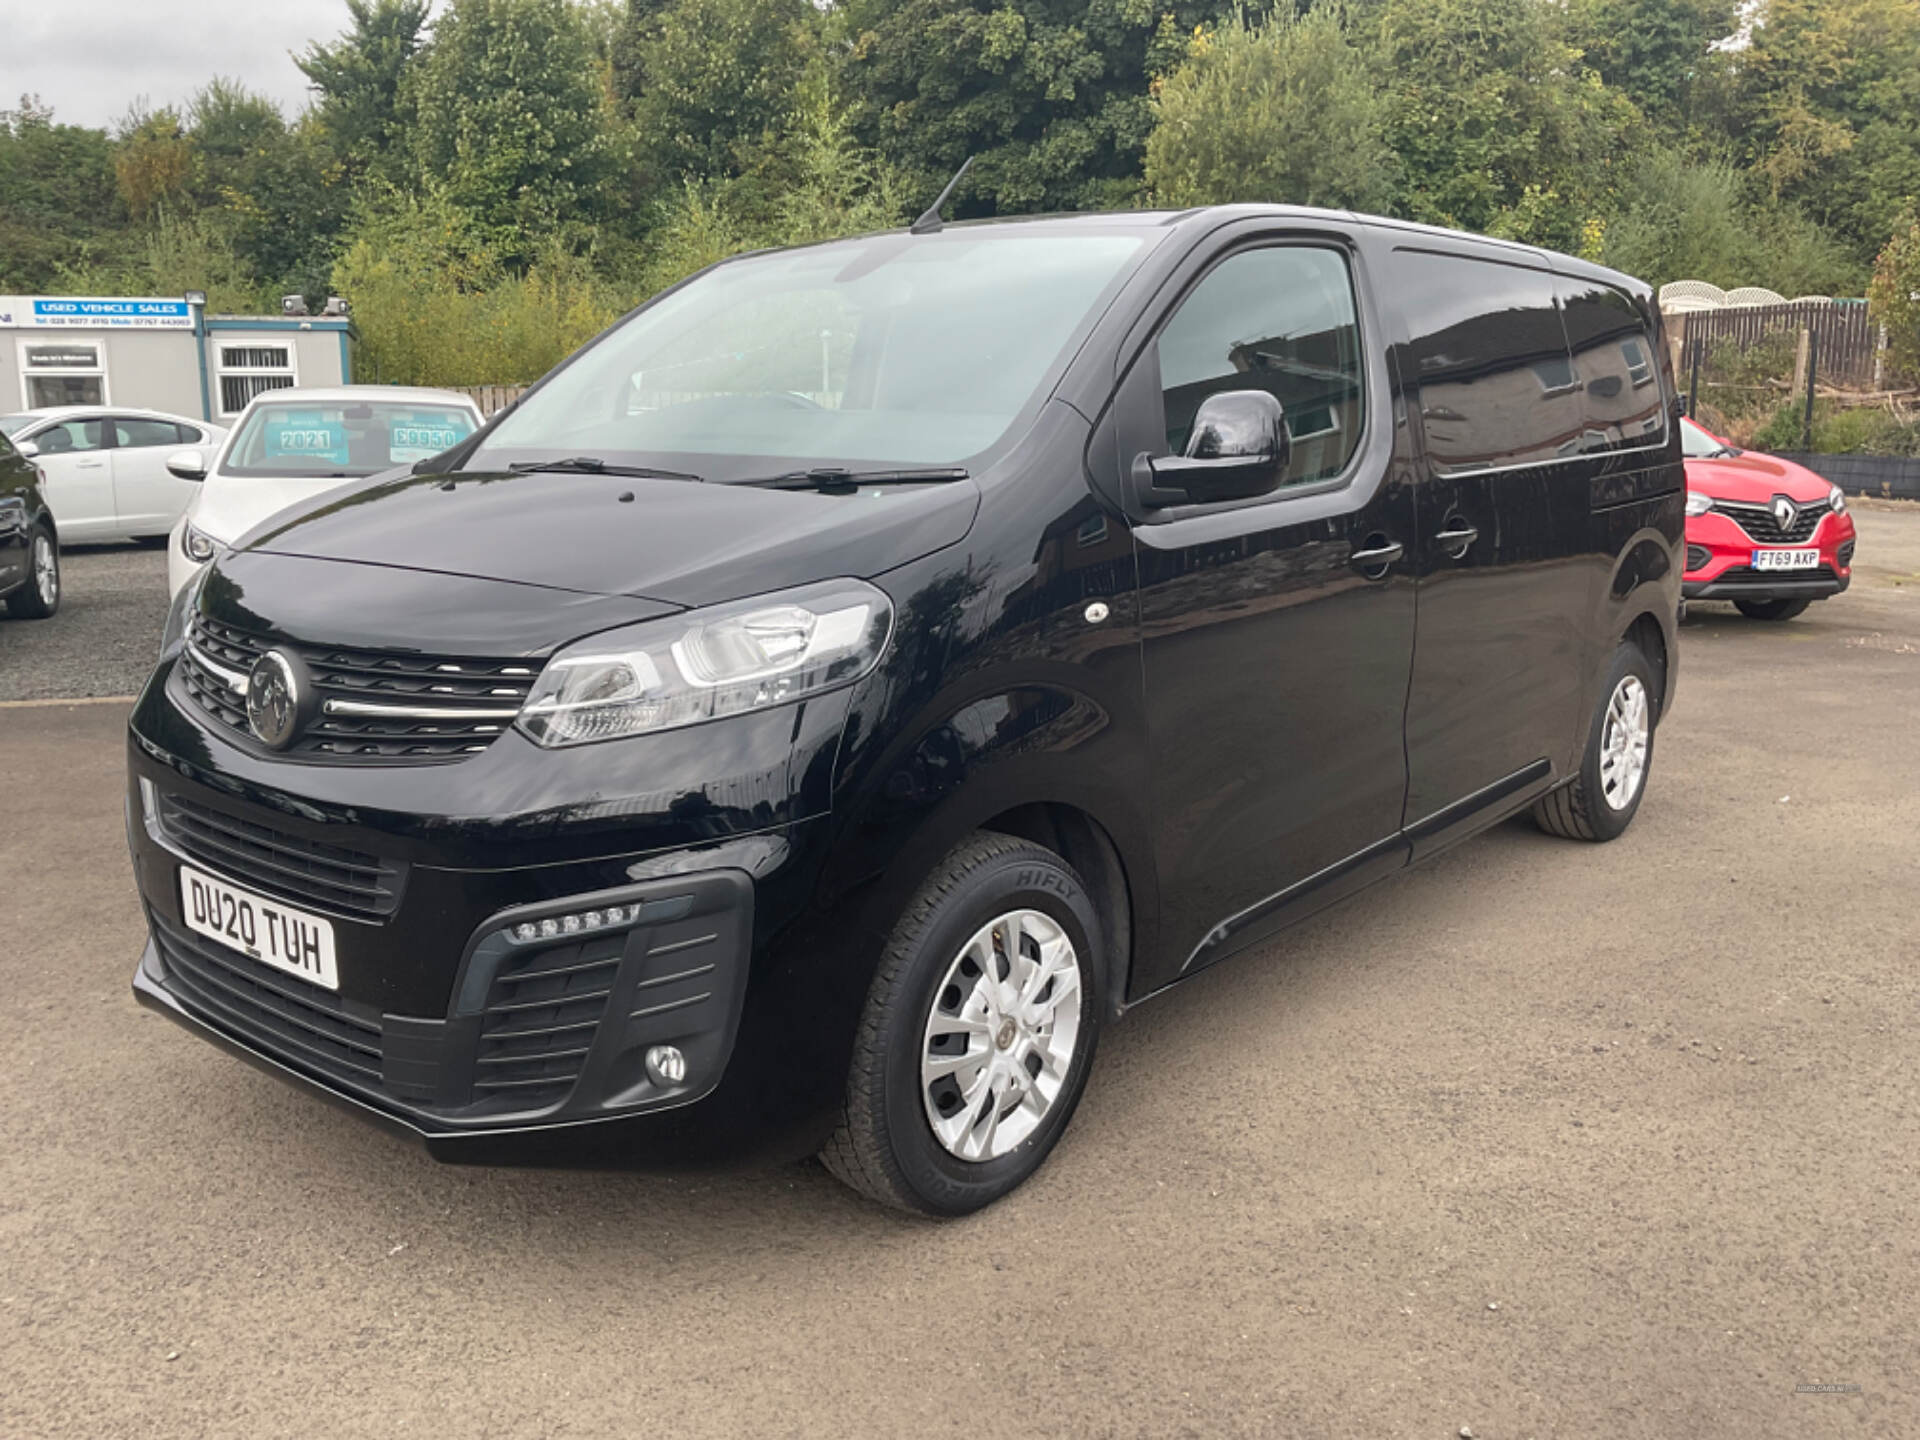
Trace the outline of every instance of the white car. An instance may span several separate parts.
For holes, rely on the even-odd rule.
[[[176,594],[208,562],[279,510],[350,482],[423,459],[450,448],[483,426],[482,414],[471,398],[450,390],[368,385],[272,390],[255,397],[240,415],[212,463],[196,470],[194,457],[186,452],[168,459],[174,475],[201,482],[173,534],[169,550],[169,593]]]
[[[168,461],[181,453],[197,453],[203,464],[225,438],[227,430],[207,422],[161,412],[110,406],[79,406],[41,409],[0,416],[0,427],[22,454],[31,457],[45,475],[44,492],[64,544],[128,540],[163,542],[194,496],[196,485],[169,472]]]

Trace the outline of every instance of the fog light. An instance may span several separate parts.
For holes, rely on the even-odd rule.
[[[664,1087],[677,1086],[685,1080],[687,1069],[685,1056],[677,1047],[664,1045],[656,1045],[648,1049],[645,1056],[645,1066],[650,1079],[657,1085]]]

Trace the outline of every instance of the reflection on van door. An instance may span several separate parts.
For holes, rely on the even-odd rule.
[[[1406,249],[1395,251],[1394,290],[1406,325],[1400,372],[1417,397],[1425,460],[1420,488],[1419,624],[1407,712],[1408,827],[1416,859],[1482,819],[1485,808],[1543,788],[1551,772],[1563,766],[1585,705],[1586,632],[1599,572],[1589,558],[1591,522],[1579,389],[1549,273],[1495,260]]]

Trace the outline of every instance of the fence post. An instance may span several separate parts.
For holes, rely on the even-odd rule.
[[[1693,351],[1691,359],[1691,370],[1688,389],[1688,414],[1698,421],[1700,415],[1699,402],[1699,382],[1702,354],[1705,343],[1705,336],[1700,336],[1693,339]]]
[[[1801,450],[1810,453],[1816,384],[1818,337],[1817,326],[1811,321],[1806,332],[1803,353],[1805,363],[1806,395]]]

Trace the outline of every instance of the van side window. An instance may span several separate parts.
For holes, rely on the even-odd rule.
[[[1558,283],[1568,336],[1582,390],[1587,449],[1597,451],[1658,446],[1665,440],[1666,409],[1658,374],[1655,343],[1639,313],[1625,295],[1600,282],[1562,278]]]
[[[1169,453],[1182,454],[1199,404],[1215,393],[1248,389],[1266,390],[1281,402],[1292,441],[1292,453],[1285,484],[1296,485],[1338,476],[1357,447],[1364,418],[1364,373],[1353,286],[1344,258],[1335,250],[1300,246],[1273,246],[1236,253],[1211,270],[1185,299],[1159,335],[1158,352]]]
[[[1577,382],[1555,302],[1554,279],[1546,273],[1511,264],[1430,252],[1403,250],[1396,252],[1396,281],[1408,323],[1409,381],[1417,382],[1426,452],[1436,472],[1448,473],[1545,463],[1579,453],[1583,423]]]

